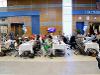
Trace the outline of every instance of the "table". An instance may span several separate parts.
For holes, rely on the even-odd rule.
[[[92,42],[92,38],[90,37],[85,37],[85,40],[83,40],[83,44],[84,43]]]
[[[92,48],[97,50],[99,53],[99,44],[95,42],[88,42],[90,43],[85,43],[85,52],[86,52],[88,48]]]
[[[29,52],[34,53],[33,49],[33,45],[34,41],[30,41],[25,43],[24,43],[20,45],[18,51],[20,56],[24,51],[31,51]]]
[[[55,56],[55,50],[57,49],[64,50],[62,51],[66,52],[67,46],[66,44],[53,44],[52,50],[53,48],[53,53]]]

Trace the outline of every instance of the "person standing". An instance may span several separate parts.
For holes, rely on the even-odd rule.
[[[100,70],[100,52],[99,52],[96,58],[96,59],[98,62],[98,67]]]

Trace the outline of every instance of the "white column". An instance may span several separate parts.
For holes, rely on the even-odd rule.
[[[63,10],[62,18],[63,24],[62,22],[63,26],[62,28],[64,29],[62,29],[64,34],[69,36],[69,38],[72,34],[72,0],[63,0],[62,4],[63,2],[62,7],[62,12]]]
[[[0,0],[0,7],[7,7],[7,0]]]

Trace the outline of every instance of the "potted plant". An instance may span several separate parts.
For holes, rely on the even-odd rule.
[[[77,29],[77,34],[80,34],[81,32],[81,30],[79,29]]]

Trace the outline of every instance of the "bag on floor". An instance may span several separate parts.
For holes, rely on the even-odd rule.
[[[57,49],[55,51],[55,56],[60,56],[61,57],[65,55],[65,52],[61,50]]]
[[[31,53],[27,56],[30,58],[34,58],[34,54]]]
[[[7,55],[4,53],[4,52],[0,52],[0,57]]]
[[[24,51],[21,55],[21,57],[28,57],[28,56],[30,53],[30,51]]]
[[[96,57],[98,53],[98,51],[94,49],[90,48],[88,48],[86,52],[87,55],[94,57]]]

